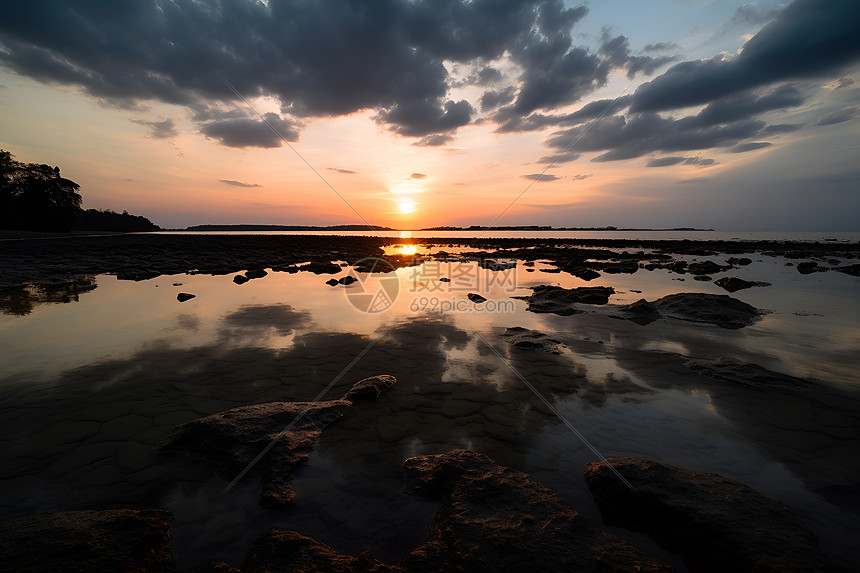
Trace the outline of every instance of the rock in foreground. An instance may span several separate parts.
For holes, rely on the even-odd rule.
[[[0,564],[4,571],[27,572],[70,572],[121,571],[131,573],[165,572],[174,570],[173,554],[170,549],[170,527],[172,519],[169,511],[152,509],[144,510],[117,509],[97,511],[62,511],[45,514],[5,523],[0,531]]]
[[[720,357],[712,360],[690,360],[683,364],[689,368],[699,373],[721,381],[761,388],[804,388],[813,386],[816,382],[806,379],[792,376],[772,371],[752,363],[741,362],[727,358]]]
[[[427,539],[398,565],[408,571],[669,571],[669,567],[654,557],[599,529],[586,517],[567,505],[557,493],[541,485],[524,473],[498,465],[484,455],[464,450],[458,450],[445,454],[421,456],[408,459],[403,463],[408,490],[420,492],[443,501]]]
[[[528,302],[527,310],[536,313],[550,313],[567,316],[583,312],[575,307],[576,304],[587,304],[600,305],[607,304],[611,295],[616,291],[611,287],[583,287],[567,289],[559,286],[547,285],[534,286],[532,295],[525,297],[514,297]]]
[[[821,552],[815,535],[782,503],[767,497],[741,483],[714,473],[689,471],[647,460],[628,458],[610,458],[606,461],[629,482],[636,491],[630,489],[603,463],[592,463],[587,466],[585,474],[586,481],[607,523],[647,533],[670,550],[678,552],[693,571],[809,571],[840,571],[840,567]]]
[[[508,343],[515,347],[528,350],[539,350],[555,354],[561,354],[562,352],[559,346],[561,341],[549,337],[545,334],[536,330],[532,330],[517,326],[506,329],[503,335],[507,339]]]
[[[261,503],[271,506],[283,506],[293,501],[295,494],[292,484],[292,474],[300,466],[306,463],[324,428],[341,417],[357,398],[378,397],[384,389],[396,383],[394,376],[382,375],[361,380],[350,389],[342,399],[316,402],[276,402],[240,407],[190,421],[175,427],[170,436],[158,446],[161,451],[186,453],[198,456],[218,466],[221,476],[226,480],[232,480],[275,440],[270,451],[255,464],[254,471],[262,473]]]

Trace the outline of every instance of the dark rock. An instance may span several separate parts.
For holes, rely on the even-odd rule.
[[[557,268],[543,268],[538,270],[542,271],[541,272],[553,274],[557,273],[561,273],[561,269]]]
[[[610,458],[604,463],[589,463],[585,473],[586,481],[607,523],[647,533],[669,550],[678,552],[693,571],[836,571],[843,570],[821,553],[814,533],[793,514],[787,506],[763,495],[743,484],[715,473],[689,471],[647,460],[627,458]],[[621,481],[607,464],[624,477],[633,489]]]
[[[670,571],[669,567],[656,558],[601,530],[586,517],[567,505],[557,493],[543,486],[524,473],[498,465],[482,454],[458,449],[445,454],[420,456],[404,461],[404,471],[408,491],[423,493],[442,502],[427,540],[398,564],[407,571]]]
[[[125,280],[140,281],[147,280],[161,276],[161,273],[155,271],[144,269],[124,269],[115,273],[118,280]]]
[[[348,276],[343,277],[337,281],[339,284],[347,286],[356,282],[358,282],[358,280],[355,276],[351,275],[346,275]]]
[[[562,287],[549,285],[541,285],[534,288],[532,295],[525,297],[511,297],[517,299],[526,300],[528,304],[527,310],[536,313],[552,313],[567,316],[582,312],[573,305],[578,303],[599,305],[607,304],[610,296],[616,291],[611,287],[583,287],[568,289]]]
[[[569,269],[565,269],[568,273],[576,277],[586,281],[590,281],[601,276],[599,272],[585,267],[576,267]]]
[[[438,279],[440,283],[441,282],[451,282],[451,279],[446,277],[442,277]]]
[[[535,265],[534,261],[526,261],[521,264],[526,267],[532,267]]]
[[[292,265],[276,265],[271,267],[272,270],[276,272],[285,272],[293,274],[298,273],[303,268],[299,266],[294,264]]]
[[[171,286],[182,286],[183,284],[184,283],[175,282],[171,284],[173,285]]]
[[[735,277],[723,277],[714,282],[715,284],[727,291],[732,293],[736,291],[753,287],[759,287],[772,286],[768,282],[748,281]]]
[[[799,263],[795,266],[799,272],[804,275],[809,274],[816,272],[824,272],[830,269],[829,268],[820,266],[815,262],[811,261]]]
[[[853,276],[857,277],[860,276],[860,264],[854,264],[840,267],[835,267],[833,270]]]
[[[467,298],[471,301],[477,304],[485,302],[487,299],[484,297],[478,294],[474,293],[468,293]]]
[[[246,276],[242,275],[237,275],[233,277],[233,282],[237,284],[243,284],[249,281],[249,280]]]
[[[686,261],[677,261],[672,263],[669,268],[674,272],[681,274],[685,273],[688,265]]]
[[[785,388],[805,388],[815,385],[814,381],[775,372],[751,363],[740,362],[732,359],[720,357],[713,360],[691,360],[684,363],[684,365],[701,374],[726,382],[762,388],[778,387]]]
[[[196,295],[189,293],[179,293],[177,296],[177,300],[180,302],[184,302],[191,299],[196,298]]]
[[[703,293],[679,293],[666,296],[656,300],[654,304],[662,316],[697,322],[711,323],[728,328],[739,328],[750,325],[763,313],[751,305],[726,295],[718,295]]]
[[[707,275],[695,275],[693,278],[698,281],[703,282],[708,282],[712,280],[712,277]]]
[[[332,278],[328,280],[324,283],[333,287],[338,285],[339,283],[338,279]]]
[[[316,402],[275,402],[236,408],[187,422],[174,427],[170,436],[159,445],[159,450],[196,455],[216,465],[223,478],[232,480],[250,464],[258,454],[276,440],[269,454],[258,461],[253,470],[262,474],[261,503],[271,506],[283,506],[293,501],[295,494],[291,479],[292,473],[307,461],[324,428],[341,417],[352,404],[351,398],[370,398],[374,393],[377,397],[383,390],[397,382],[393,376],[382,375],[358,381],[342,399]]]
[[[689,263],[686,270],[691,274],[698,275],[711,275],[730,268],[730,266],[725,266],[719,265],[709,260],[704,261]]]
[[[396,377],[389,375],[379,375],[366,378],[354,384],[352,388],[343,396],[343,399],[353,401],[360,399],[376,399],[388,388],[392,386],[396,383]]]
[[[403,572],[399,567],[387,565],[374,558],[370,552],[366,551],[356,556],[342,554],[327,545],[293,531],[272,529],[254,545],[249,556],[242,567],[242,571],[255,573],[294,572],[370,573],[388,573]]]
[[[520,327],[512,327],[506,329],[502,336],[507,338],[509,344],[518,348],[532,350],[539,350],[556,354],[561,354],[561,350],[559,347],[561,341],[547,337],[545,333]]]
[[[311,272],[315,274],[336,274],[342,271],[340,266],[329,261],[328,262],[314,261],[306,265],[300,267],[300,270]]]
[[[635,302],[621,308],[628,319],[641,325],[646,325],[661,318],[661,314],[654,303],[650,302],[643,298]]]
[[[610,263],[603,266],[602,269],[605,273],[612,274],[619,274],[624,273],[631,274],[636,273],[639,269],[638,261],[623,261],[625,262],[614,263]]]
[[[153,509],[135,510],[129,508],[97,511],[63,511],[48,513],[4,523],[0,531],[0,563],[4,571],[27,572],[73,572],[120,571],[134,573],[174,571],[173,555],[170,549],[170,528],[172,517],[169,511]]]
[[[731,257],[726,262],[731,265],[735,265],[746,266],[752,263],[752,259],[744,257],[740,258]]]
[[[490,259],[481,259],[478,263],[479,267],[487,270],[496,271],[503,271],[511,269],[516,267],[516,261],[498,261]]]
[[[252,269],[254,270],[249,270],[245,272],[245,276],[249,279],[254,279],[266,277],[268,273],[263,269]]]

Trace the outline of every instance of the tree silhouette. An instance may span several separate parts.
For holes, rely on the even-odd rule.
[[[80,209],[82,198],[78,191],[81,187],[76,183],[61,176],[59,168],[43,164],[31,164],[15,161],[11,153],[0,149],[0,228],[34,230],[70,230],[75,213]]]

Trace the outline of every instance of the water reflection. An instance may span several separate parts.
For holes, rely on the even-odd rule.
[[[42,304],[75,302],[80,300],[80,295],[96,289],[98,285],[94,276],[81,276],[70,282],[66,283],[50,285],[31,285],[19,287],[0,289],[0,313],[9,315],[20,316],[28,315],[38,306]]]

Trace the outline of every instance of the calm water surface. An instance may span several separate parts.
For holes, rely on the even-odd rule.
[[[860,563],[853,541],[859,527],[860,382],[857,372],[860,337],[860,279],[835,272],[800,275],[785,259],[755,255],[753,264],[720,274],[770,282],[772,287],[747,289],[731,295],[769,312],[753,325],[736,331],[669,319],[642,326],[618,318],[618,305],[684,291],[724,294],[716,285],[661,270],[603,276],[588,283],[565,274],[545,273],[543,263],[492,274],[471,262],[430,262],[347,287],[324,285],[330,275],[276,273],[236,286],[230,276],[179,275],[134,282],[95,276],[98,287],[68,304],[39,304],[28,315],[0,315],[0,450],[6,463],[0,473],[0,518],[26,515],[41,509],[120,506],[166,507],[174,511],[173,545],[180,568],[215,558],[239,563],[251,544],[271,526],[293,529],[351,553],[370,547],[381,559],[396,561],[424,538],[438,505],[402,492],[399,466],[406,457],[467,446],[531,474],[600,523],[600,516],[581,475],[594,456],[511,371],[511,366],[528,379],[602,454],[645,457],[691,469],[717,471],[788,503],[816,530],[827,552],[848,563]],[[362,377],[383,373],[395,374],[399,383],[378,401],[354,406],[342,420],[326,429],[308,465],[295,475],[297,501],[293,507],[275,512],[257,504],[260,485],[254,474],[223,496],[224,481],[204,462],[161,455],[154,448],[176,424],[236,406],[270,401],[309,400],[375,339],[374,346],[326,397],[335,398]],[[685,359],[723,356],[751,362],[782,372],[821,381],[805,393],[737,387],[700,376],[683,366]],[[607,306],[582,306],[585,313],[567,317],[526,312],[523,297],[537,284],[612,286],[616,292]],[[550,333],[563,344],[561,355],[510,347],[502,332],[515,325]],[[396,287],[392,305],[380,313],[359,312],[362,293],[390,288]],[[612,530],[652,551],[655,547],[643,536]],[[489,300],[482,305],[468,303],[467,292],[479,292]],[[175,300],[178,291],[198,295],[184,304]],[[417,248],[405,244],[391,251],[412,254]]]

